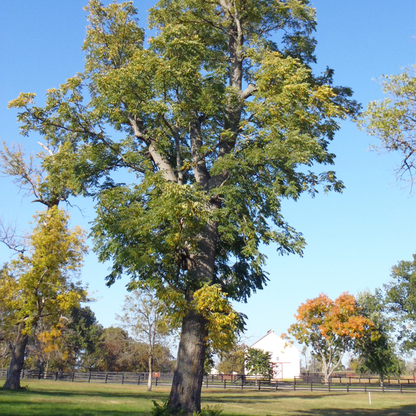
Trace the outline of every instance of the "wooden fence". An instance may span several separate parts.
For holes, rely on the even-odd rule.
[[[284,390],[301,391],[344,392],[376,392],[387,393],[391,392],[416,393],[416,384],[414,379],[388,379],[381,386],[378,378],[374,377],[359,378],[355,377],[344,377],[340,376],[332,378],[330,383],[325,383],[321,380],[313,379],[304,376],[296,377],[291,381],[270,381],[260,380],[256,381],[252,378],[242,375],[218,375],[204,376],[203,388],[254,390],[271,392]],[[143,372],[137,373],[125,372],[41,372],[37,370],[23,370],[21,379],[31,379],[79,382],[93,382],[127,384],[147,384],[148,373]],[[171,386],[173,373],[152,373],[152,382],[153,386]],[[0,377],[5,378],[7,374],[7,369],[0,369]]]
[[[31,379],[63,381],[90,382],[96,382],[126,384],[136,384],[147,383],[149,373],[143,372],[54,372],[50,371],[44,372],[37,370],[22,370],[21,379]],[[152,382],[155,386],[161,383],[172,383],[173,373],[152,373]],[[7,369],[0,369],[0,377],[6,378],[7,374]]]

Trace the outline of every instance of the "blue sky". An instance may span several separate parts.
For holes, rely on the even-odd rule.
[[[330,149],[337,155],[335,170],[347,187],[343,194],[320,194],[313,199],[306,195],[296,202],[284,201],[283,214],[290,224],[303,233],[308,245],[302,258],[294,256],[277,257],[274,247],[265,247],[270,282],[266,289],[253,295],[247,304],[236,304],[236,309],[248,315],[247,342],[253,342],[271,329],[278,333],[286,331],[300,303],[323,292],[334,298],[345,291],[353,293],[382,286],[389,281],[390,268],[400,260],[409,260],[415,251],[416,227],[416,199],[410,195],[408,188],[396,184],[394,169],[399,160],[398,155],[381,155],[368,151],[369,145],[377,142],[361,132],[350,122],[343,122]],[[15,110],[7,110],[7,103],[21,92],[34,92],[38,95],[37,103],[42,104],[46,90],[56,86],[83,69],[83,53],[81,49],[87,23],[83,7],[87,0],[44,0],[37,2],[22,0],[1,0],[0,5],[0,138],[8,143],[21,142],[29,151],[39,151],[38,141],[40,137],[20,137]],[[389,1],[383,0],[313,1],[317,11],[317,73],[327,66],[335,69],[335,84],[353,87],[355,99],[365,106],[369,101],[383,98],[378,80],[381,75],[397,73],[405,66],[416,63],[416,2],[408,0]],[[98,300],[90,305],[104,327],[116,323],[115,314],[120,312],[127,282],[122,280],[109,289],[104,284],[107,266],[98,263],[93,253],[87,259],[81,276]],[[29,222],[37,207],[6,178],[0,178],[0,185],[3,197],[0,201],[0,214],[4,221],[16,223],[22,232],[30,227]],[[80,199],[73,202],[78,208],[72,208],[72,222],[87,227],[94,215],[92,202]],[[145,27],[146,11],[154,2],[148,0],[135,3],[141,12],[141,23]],[[0,246],[0,262],[8,260],[11,256],[4,246]]]

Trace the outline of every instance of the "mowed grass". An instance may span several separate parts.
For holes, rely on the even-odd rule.
[[[169,392],[169,387],[155,387],[153,392],[147,392],[145,386],[87,383],[22,380],[22,384],[27,386],[29,390],[16,392],[0,390],[0,416],[15,416],[39,415],[46,416],[137,416],[148,415],[153,406],[152,400],[161,401],[167,399]],[[416,415],[416,395],[409,393],[372,393],[370,406],[368,393],[333,393],[289,391],[267,392],[212,389],[204,390],[202,398],[203,407],[219,405],[223,410],[223,416],[276,415],[320,415],[353,416],[357,415],[376,416]]]

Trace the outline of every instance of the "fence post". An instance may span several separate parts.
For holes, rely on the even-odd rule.
[[[107,384],[108,377],[108,373],[106,373],[105,380],[105,384]]]
[[[329,378],[328,387],[328,392],[330,392],[330,387],[331,381]]]
[[[206,376],[206,388],[208,388],[208,376]]]
[[[364,385],[364,391],[366,394],[367,389],[366,388],[366,382]]]
[[[123,386],[124,382],[124,373],[122,373],[122,379],[121,383]]]
[[[242,374],[241,379],[241,388],[243,391],[244,385],[244,378]]]
[[[310,390],[313,391],[313,383],[311,380],[310,386]]]
[[[296,378],[294,375],[294,379],[293,390],[296,391]]]
[[[58,377],[58,372],[55,372],[55,381],[57,381]]]
[[[136,384],[140,385],[140,374],[138,374],[138,383]]]
[[[276,381],[276,387],[275,385],[276,388],[276,392],[278,389],[278,381]]]
[[[226,389],[226,380],[224,380],[224,389]]]
[[[261,382],[259,379],[258,389],[260,392],[261,388]]]
[[[385,392],[384,381],[382,384],[382,392],[384,393]]]
[[[75,374],[75,372],[72,372],[72,382],[74,382]]]
[[[347,394],[349,391],[349,387],[350,383],[347,383]]]
[[[155,378],[155,385],[156,387],[158,383],[158,379],[156,376]]]

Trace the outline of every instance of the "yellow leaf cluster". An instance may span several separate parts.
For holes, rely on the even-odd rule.
[[[207,322],[208,339],[213,350],[225,351],[230,349],[234,343],[238,330],[238,325],[240,321],[238,313],[233,308],[230,302],[227,298],[227,294],[222,292],[219,285],[215,284],[213,285],[206,285],[194,293],[193,307],[204,317]]]

